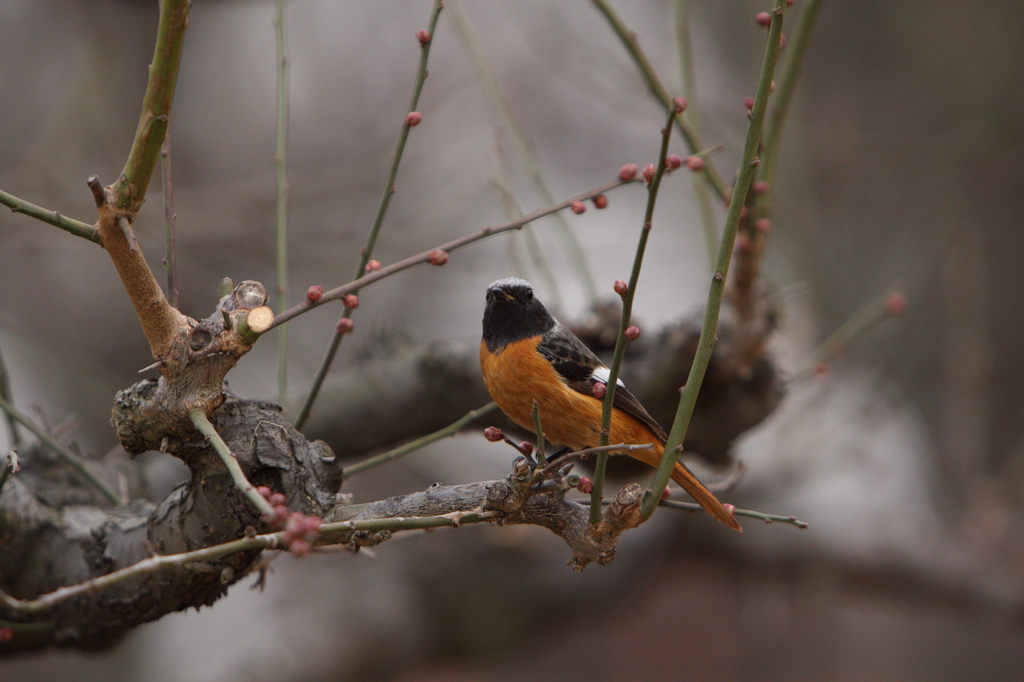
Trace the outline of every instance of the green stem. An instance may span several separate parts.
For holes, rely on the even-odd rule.
[[[3,359],[2,353],[0,353],[0,397],[9,404],[13,404],[13,400],[10,385],[10,378]],[[21,444],[20,436],[17,427],[17,422],[9,413],[5,412],[5,417],[8,425],[8,429],[12,446],[16,448]]]
[[[268,500],[261,495],[246,477],[233,453],[218,433],[203,410],[194,409],[189,412],[190,420],[202,434],[208,439],[228,470],[236,486],[263,515],[271,517],[274,511]]]
[[[643,224],[638,242],[627,291],[623,297],[623,305],[619,328],[602,406],[602,416],[600,438],[600,447],[609,444],[611,418],[619,373],[627,341],[625,333],[630,324],[632,308],[647,243],[652,226],[653,215],[659,188],[666,169],[666,160],[673,120],[677,116],[670,108],[668,118],[662,131],[662,140],[656,170],[648,189],[648,197]],[[597,454],[591,498],[590,515],[590,524],[597,524],[600,520],[606,464],[610,453],[603,451]]]
[[[536,149],[517,117],[511,102],[501,87],[496,73],[488,60],[471,21],[458,0],[449,0],[453,25],[478,78],[503,128],[513,141],[517,156],[528,178],[544,204],[552,204],[555,200],[544,175]],[[558,235],[570,263],[592,303],[597,297],[597,288],[586,256],[575,233],[569,223],[561,216],[557,214]]]
[[[116,206],[131,213],[136,212],[143,202],[157,159],[167,131],[191,0],[162,0],[160,4],[160,16],[154,54],[149,70],[149,77],[140,119],[129,156],[122,172],[112,188]]]
[[[819,12],[823,4],[823,0],[808,0],[802,7],[790,39],[787,44],[786,57],[782,66],[774,97],[774,104],[766,127],[761,155],[762,163],[760,174],[772,189],[778,156],[778,144],[802,67],[811,32]],[[768,192],[759,197],[757,203],[758,215],[763,215],[767,212]]]
[[[678,457],[693,411],[699,390],[714,347],[723,292],[739,222],[748,189],[758,162],[757,155],[772,80],[780,49],[780,41],[786,0],[775,0],[764,58],[739,170],[724,227],[715,269],[710,286],[707,305],[697,349],[667,442],[653,482],[642,503],[642,514],[647,519],[653,514],[664,491]]]
[[[689,104],[682,117],[696,129],[697,124],[696,89],[694,72],[692,43],[690,35],[689,0],[676,0],[676,29],[682,87],[682,94]],[[718,233],[708,185],[701,176],[693,174],[693,186],[699,209],[708,259],[709,267],[713,269],[718,249]]]
[[[532,414],[535,430],[535,434],[537,443],[536,460],[540,467],[545,467],[547,463],[545,448],[545,439],[542,427],[540,415],[540,406],[538,401],[534,399],[533,403]]]
[[[598,9],[604,16],[617,36],[623,44],[639,69],[652,94],[659,100],[667,111],[671,111],[673,106],[672,97],[668,90],[663,86],[648,58],[639,45],[635,33],[626,26],[607,0],[592,0]],[[681,114],[675,117],[675,122],[691,153],[695,154],[705,148],[698,132],[691,123]],[[703,176],[719,198],[725,201],[727,196],[725,184],[716,167],[707,159],[702,172]]]
[[[358,278],[344,285],[328,291],[315,303],[307,300],[279,313],[275,316],[272,328],[331,301],[336,300],[401,271],[420,264],[429,262],[430,251],[440,250],[450,253],[469,244],[506,231],[519,228],[542,217],[570,207],[573,202],[590,200],[617,187],[639,181],[635,179],[627,180],[617,179],[596,188],[543,209],[539,209],[521,218],[495,226],[486,226],[481,229],[387,266]]]
[[[893,313],[889,310],[887,302],[892,293],[887,292],[866,305],[843,323],[818,346],[793,374],[788,382],[792,383],[805,379],[812,375],[820,364],[825,363],[841,355],[851,343]]]
[[[392,197],[396,190],[395,183],[398,170],[411,127],[409,123],[408,114],[417,110],[419,98],[428,72],[427,66],[431,47],[435,38],[436,27],[440,13],[444,6],[443,0],[435,0],[427,30],[429,39],[421,43],[421,52],[414,87],[389,169],[385,185],[376,214],[353,277],[356,281],[364,274],[366,266],[370,260]],[[310,390],[294,422],[296,428],[301,429],[308,417],[326,376],[330,369],[344,334],[336,331],[316,373]],[[341,318],[351,317],[352,309],[346,306],[343,310]],[[357,289],[345,293],[359,293]]]
[[[387,452],[374,456],[343,469],[343,479],[347,479],[357,474],[404,456],[427,445],[457,433],[464,427],[478,418],[494,411],[498,407],[493,401],[483,406],[471,411],[448,426]]]
[[[170,128],[167,133],[161,153],[162,189],[164,208],[165,230],[165,252],[166,292],[169,304],[177,309],[179,302],[179,296],[177,274],[175,224],[176,217],[173,207],[173,196],[172,173],[170,150]]]
[[[43,208],[14,196],[4,191],[0,191],[0,203],[10,208],[12,212],[26,215],[59,228],[79,237],[86,239],[100,245],[100,237],[97,229],[92,225],[66,217],[55,211]]]
[[[276,14],[275,23],[277,67],[277,101],[276,114],[277,120],[275,165],[277,184],[277,227],[276,231],[277,249],[277,282],[278,310],[286,309],[288,302],[288,205],[289,190],[287,176],[287,161],[289,105],[288,59],[286,45],[285,10],[285,0],[276,0]],[[287,403],[288,325],[282,325],[278,333],[278,344],[277,383],[278,403],[283,406]]]
[[[82,458],[74,454],[26,416],[19,411],[6,399],[0,398],[0,408],[9,416],[24,426],[61,457],[68,464],[76,470],[79,474],[102,494],[113,506],[120,506],[124,503],[119,496],[92,472],[87,468]]]

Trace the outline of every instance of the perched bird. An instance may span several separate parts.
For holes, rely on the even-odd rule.
[[[530,282],[514,277],[494,281],[487,289],[480,354],[483,379],[492,398],[511,419],[524,428],[533,431],[533,401],[538,401],[544,434],[548,440],[577,450],[598,446],[603,402],[594,396],[594,384],[608,382],[610,370],[570,331],[554,319],[535,295]],[[621,381],[616,382],[609,443],[641,444],[652,443],[651,449],[626,451],[628,455],[653,466],[659,463],[668,436]],[[672,476],[711,516],[737,530],[742,530],[735,518],[683,464],[676,463]]]

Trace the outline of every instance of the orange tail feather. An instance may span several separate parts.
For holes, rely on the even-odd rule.
[[[733,514],[729,512],[715,496],[682,464],[677,462],[672,473],[672,479],[686,490],[701,506],[711,516],[737,531],[743,530]]]

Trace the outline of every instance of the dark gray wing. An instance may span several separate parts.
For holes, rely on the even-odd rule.
[[[609,376],[609,370],[593,352],[588,348],[570,331],[558,322],[554,327],[544,335],[537,349],[552,365],[556,371],[566,382],[569,387],[584,395],[593,395],[593,384],[597,382],[607,383]],[[649,427],[663,442],[667,439],[667,435],[660,425],[651,417],[633,394],[618,380],[612,406],[634,417]]]

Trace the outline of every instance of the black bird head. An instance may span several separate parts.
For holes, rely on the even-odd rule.
[[[511,342],[540,335],[550,330],[557,323],[534,293],[532,285],[526,281],[513,276],[495,281],[487,287],[486,306],[483,321],[483,339],[489,351],[496,352]]]

